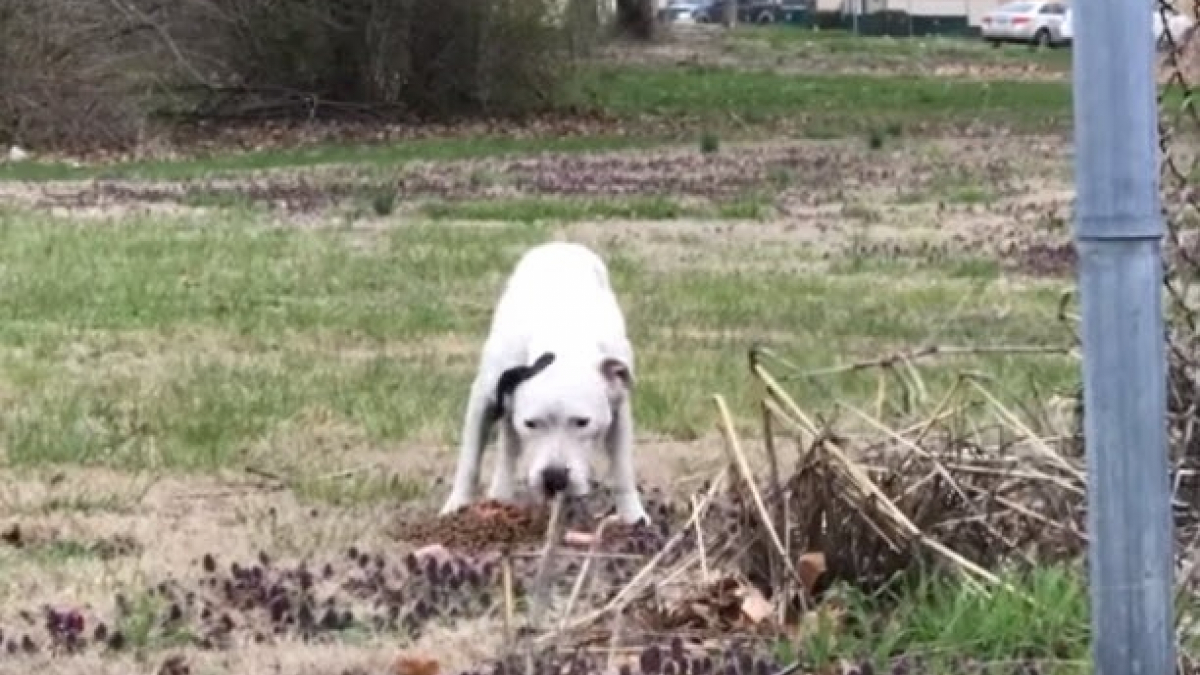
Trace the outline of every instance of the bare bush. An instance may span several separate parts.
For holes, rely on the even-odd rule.
[[[657,24],[653,4],[650,0],[616,0],[616,18],[615,27],[619,33],[625,36],[648,41],[654,37]]]
[[[408,112],[424,117],[441,118],[474,114],[507,114],[528,112],[551,102],[562,73],[566,44],[561,27],[552,20],[556,0],[501,0],[485,3],[469,0],[298,0],[287,4],[269,0],[183,0],[173,35],[195,59],[196,69],[211,74],[199,89],[208,95],[195,103],[198,115],[273,116],[296,114],[317,117],[359,113],[382,114]]]
[[[561,16],[567,0],[187,0],[0,0],[0,140],[38,147],[129,147],[141,136],[148,119],[327,118],[351,115],[372,119],[405,116],[443,121],[473,115],[506,116],[541,111],[553,104],[564,76],[589,24]]]
[[[36,147],[89,147],[97,145],[125,147],[135,142],[142,129],[147,90],[143,67],[148,58],[145,26],[131,21],[105,0],[0,0],[0,141]]]

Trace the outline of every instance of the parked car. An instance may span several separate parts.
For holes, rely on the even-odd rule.
[[[706,10],[709,0],[671,0],[660,12],[660,20],[666,23],[695,23],[699,14]]]
[[[737,4],[736,10],[738,23],[770,24],[783,20],[785,5],[775,0],[736,0]],[[697,12],[696,21],[703,23],[719,23],[723,22],[727,4],[729,0],[713,0],[706,5],[704,9]],[[786,7],[794,7],[794,3],[789,3]]]
[[[1018,0],[1002,5],[982,16],[982,37],[996,46],[1006,43],[1023,43],[1038,47],[1055,47],[1069,42],[1069,38],[1065,39],[1062,34],[1062,25],[1069,9],[1067,3],[1057,0]]]

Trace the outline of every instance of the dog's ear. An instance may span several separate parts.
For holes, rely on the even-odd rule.
[[[609,386],[610,395],[613,400],[617,400],[627,394],[633,387],[633,378],[629,366],[622,360],[610,357],[603,360],[600,366],[601,372]]]
[[[552,352],[546,352],[537,358],[533,364],[527,366],[523,365],[510,368],[503,372],[497,383],[493,403],[493,416],[498,419],[508,414],[511,398],[517,388],[524,382],[535,376],[553,363],[556,357]]]

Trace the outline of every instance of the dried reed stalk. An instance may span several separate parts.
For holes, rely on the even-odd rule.
[[[695,521],[701,520],[714,498],[718,490],[723,484],[728,470],[723,468],[712,482],[708,491],[700,502],[699,509],[691,514],[690,518],[614,597],[602,607],[565,623],[556,630],[548,632],[536,638],[533,642],[541,648],[559,640],[564,633],[587,627],[615,610],[625,607],[628,603],[648,585],[653,572],[667,554],[675,548]]]

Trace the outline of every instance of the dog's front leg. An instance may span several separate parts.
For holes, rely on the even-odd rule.
[[[606,438],[606,449],[609,455],[610,473],[618,516],[626,523],[632,524],[643,519],[648,526],[651,521],[641,502],[637,488],[632,455],[634,438],[632,410],[630,400],[626,398],[617,406],[615,418]]]
[[[515,492],[515,481],[516,467],[521,448],[517,434],[510,420],[506,419],[501,423],[501,430],[499,436],[499,450],[488,495],[490,499],[505,500],[512,500]]]
[[[491,418],[490,385],[480,374],[472,384],[462,429],[460,450],[453,484],[450,495],[440,513],[446,514],[465,506],[472,500],[479,480],[480,465],[489,430],[493,421]]]

